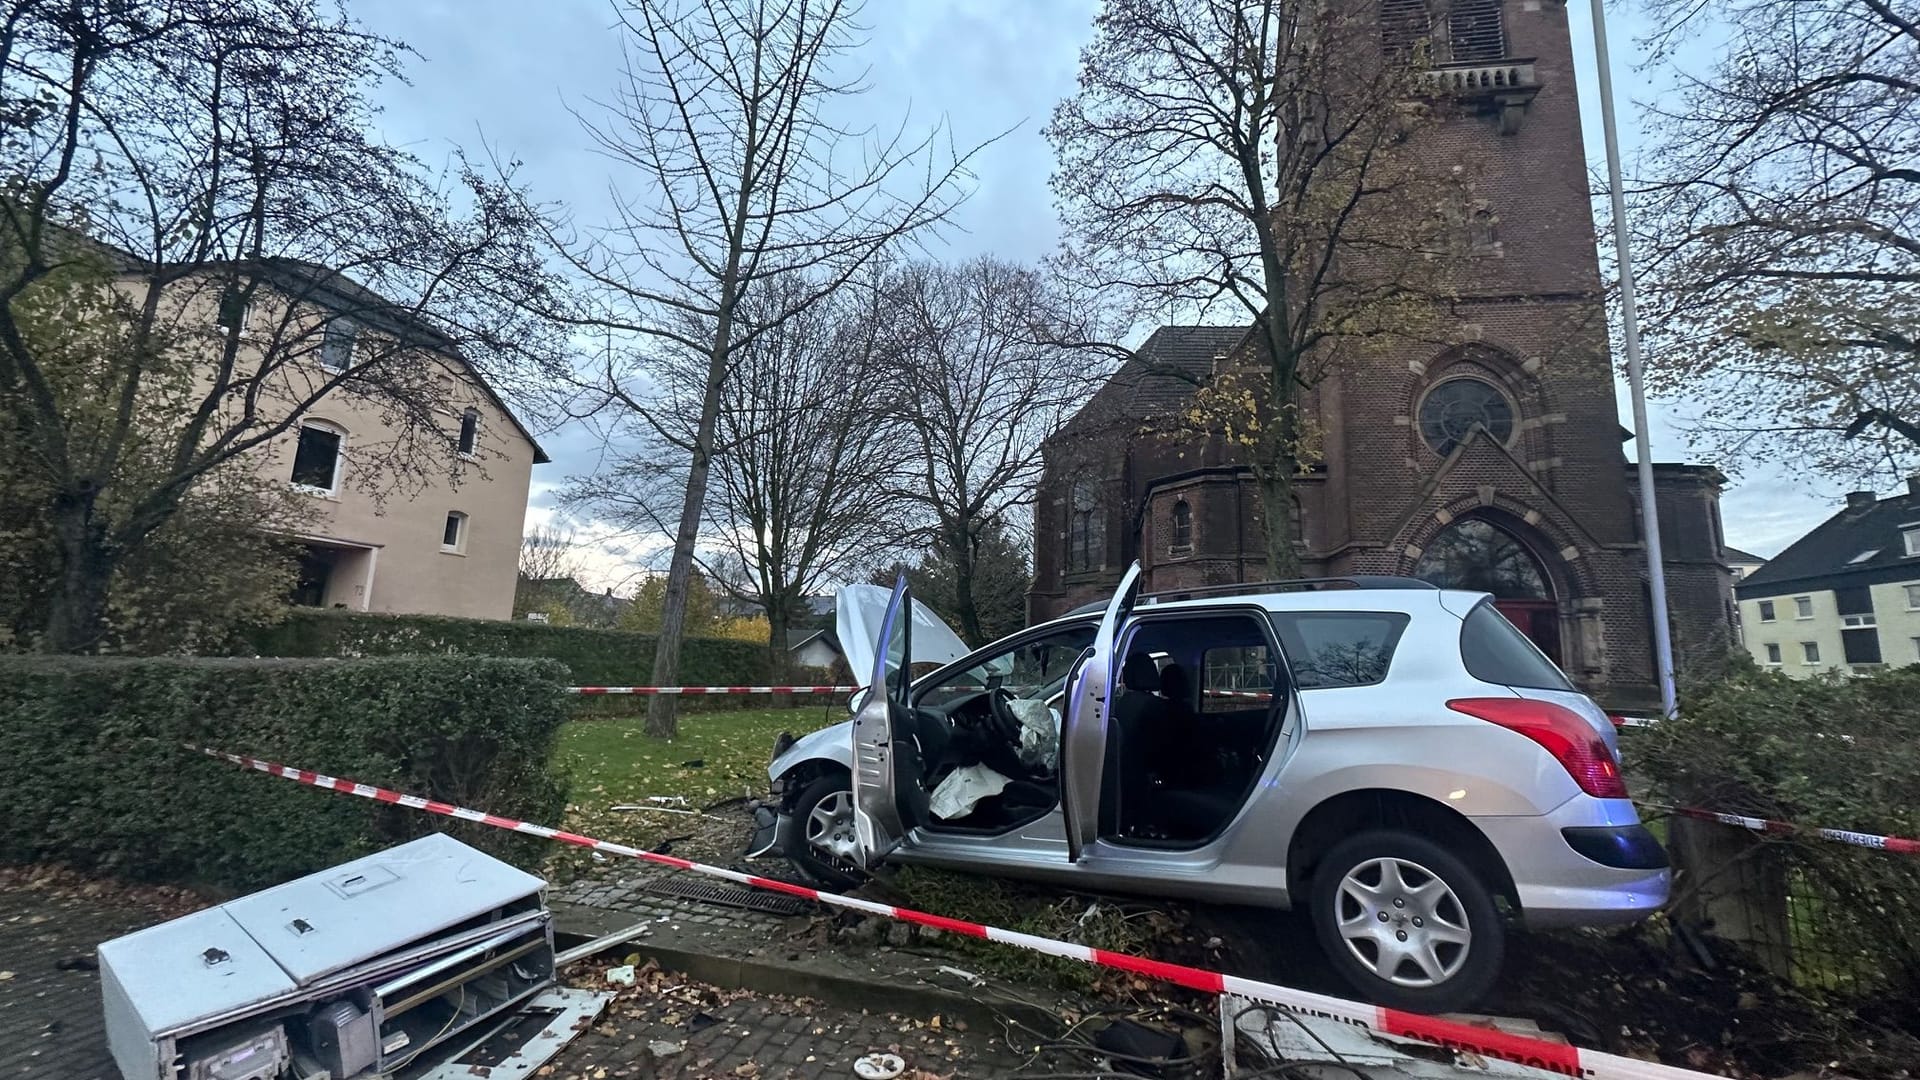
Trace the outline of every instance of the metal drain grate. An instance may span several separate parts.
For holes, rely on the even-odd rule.
[[[681,878],[670,878],[647,886],[646,891],[659,896],[708,903],[783,916],[799,915],[811,910],[814,905],[802,899],[762,889]]]

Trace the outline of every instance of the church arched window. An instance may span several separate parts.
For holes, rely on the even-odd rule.
[[[1071,572],[1098,569],[1104,562],[1104,522],[1101,515],[1098,482],[1092,476],[1075,477],[1069,488],[1067,569]]]
[[[1193,523],[1191,506],[1186,500],[1182,499],[1175,502],[1171,512],[1170,554],[1184,554],[1190,552],[1193,546]]]
[[[1457,589],[1490,593],[1497,599],[1546,600],[1552,597],[1546,573],[1532,551],[1517,537],[1489,521],[1477,517],[1458,520],[1443,530],[1425,547],[1414,569],[1414,576],[1445,589]]]

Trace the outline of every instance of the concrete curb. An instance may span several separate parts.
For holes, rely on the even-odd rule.
[[[989,1031],[1009,1016],[1046,1030],[1057,1021],[1057,1013],[1035,1003],[998,999],[989,986],[976,996],[900,973],[875,973],[870,977],[822,971],[772,957],[738,957],[700,949],[685,937],[655,933],[610,948],[607,953],[618,956],[636,955],[655,961],[660,967],[721,988],[817,999],[840,1008],[886,1013],[960,1019]],[[550,902],[556,934],[584,939],[613,933],[635,924],[633,913],[562,902]]]

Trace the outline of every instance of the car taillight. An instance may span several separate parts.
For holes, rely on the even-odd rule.
[[[1447,704],[1451,710],[1502,726],[1523,735],[1545,748],[1565,769],[1584,793],[1601,798],[1628,798],[1628,792],[1615,759],[1594,727],[1571,709],[1549,702],[1523,698],[1473,698],[1451,700]]]

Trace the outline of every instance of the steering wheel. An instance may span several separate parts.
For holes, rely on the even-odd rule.
[[[1010,708],[1011,693],[1004,688],[996,687],[988,692],[987,697],[989,709],[989,726],[995,736],[1017,745],[1022,729],[1022,724]]]

